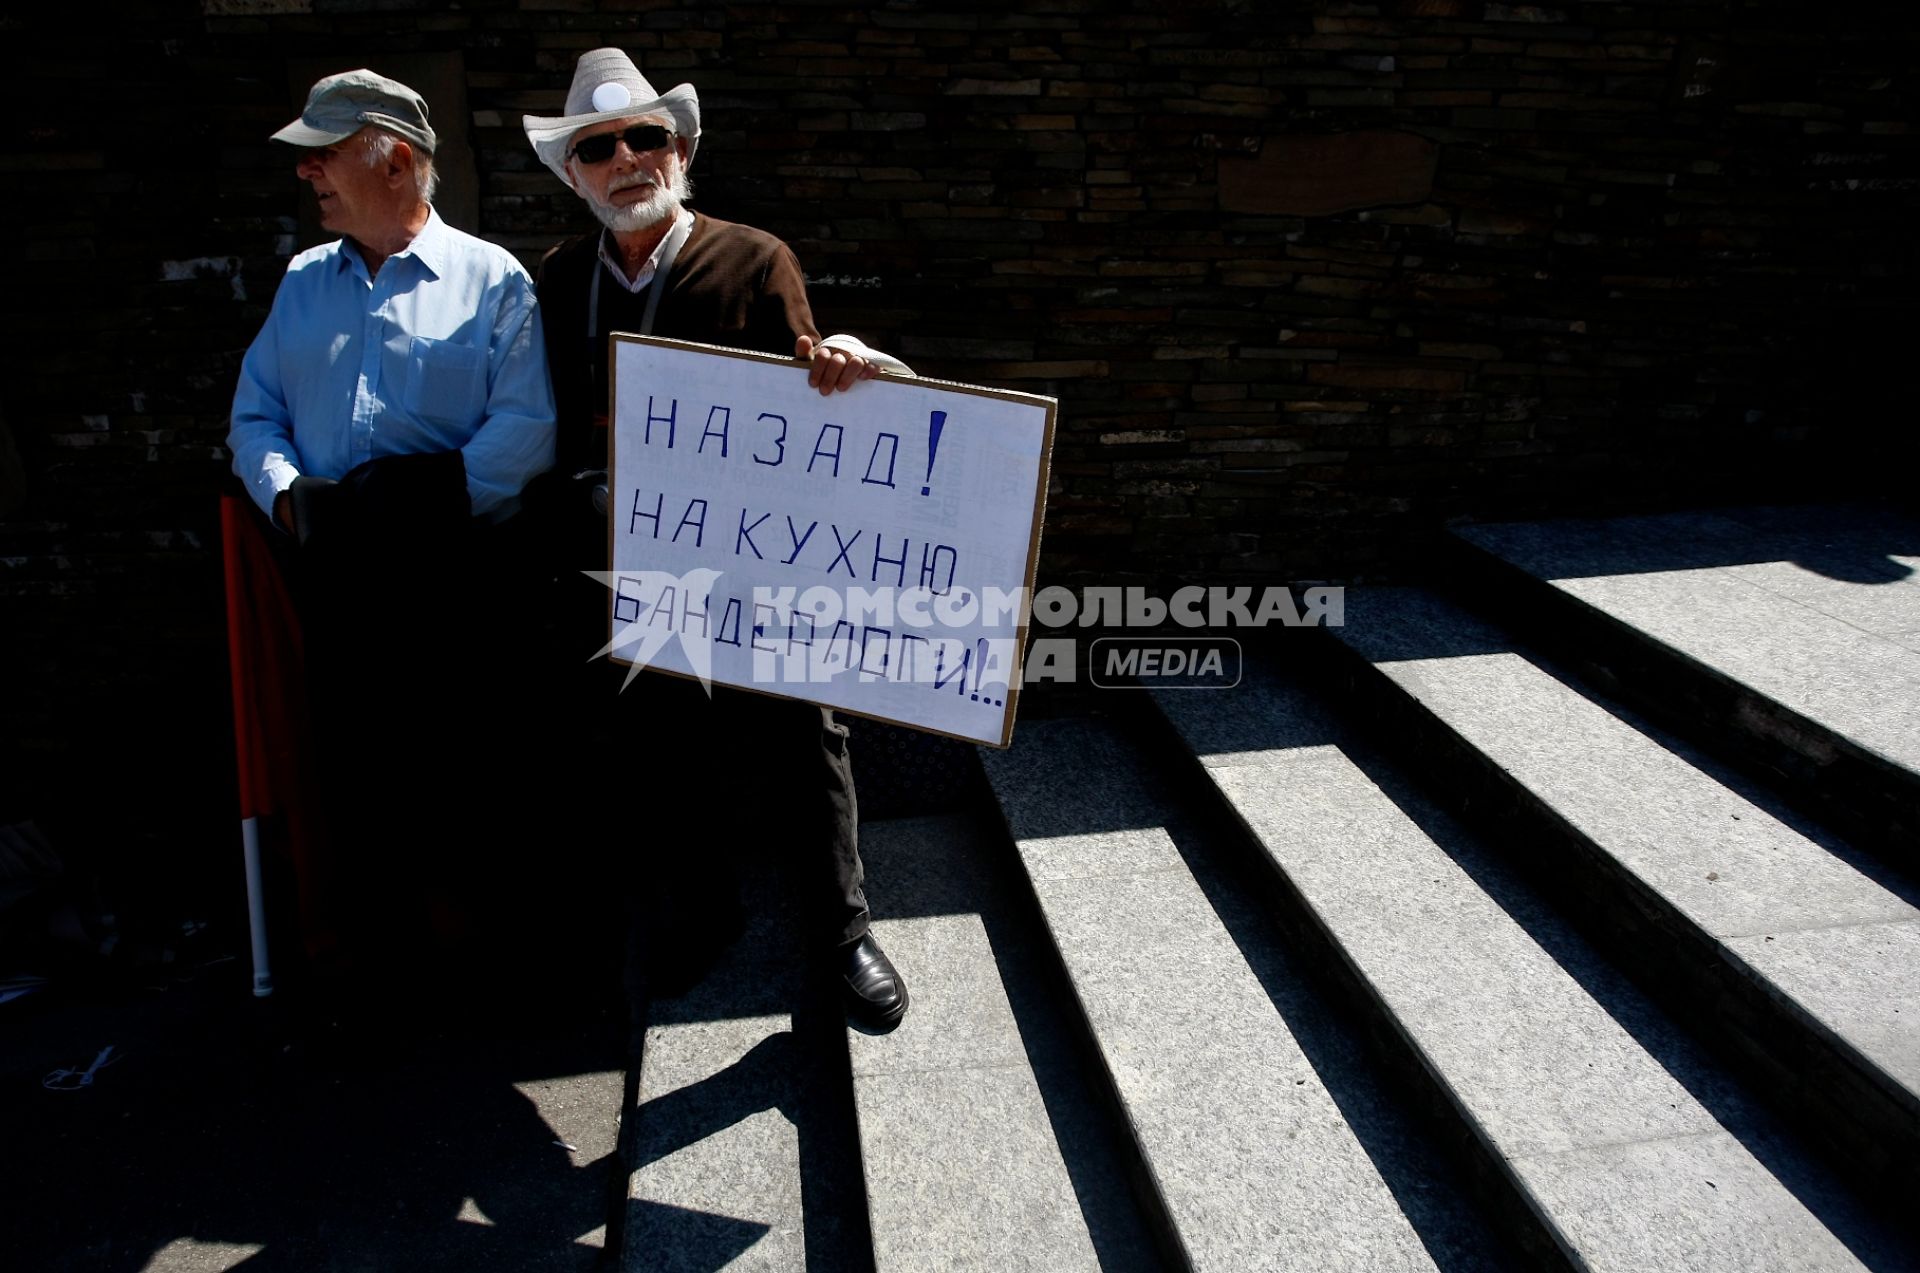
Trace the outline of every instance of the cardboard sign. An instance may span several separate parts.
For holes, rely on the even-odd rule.
[[[1052,398],[890,375],[824,397],[808,386],[806,365],[790,359],[623,333],[614,339],[610,512],[610,658],[625,664],[792,698],[998,747],[1010,744],[1057,407]]]

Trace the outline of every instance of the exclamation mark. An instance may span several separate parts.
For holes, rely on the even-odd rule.
[[[941,434],[946,418],[945,411],[934,410],[930,413],[929,448],[926,475],[927,484],[923,486],[921,492],[923,496],[930,495],[931,474],[935,461]]]
[[[971,700],[993,706],[1004,705],[1003,701],[985,697],[980,693],[989,652],[989,644],[987,638],[978,638],[976,642],[974,653],[974,682]]]

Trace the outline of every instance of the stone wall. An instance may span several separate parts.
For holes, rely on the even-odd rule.
[[[1901,453],[1886,444],[1913,319],[1916,43],[1909,6],[1798,1],[1297,3],[1035,0],[1015,6],[554,0],[386,3],[364,0],[174,0],[161,4],[34,6],[3,17],[7,380],[0,388],[0,590],[6,597],[8,810],[51,790],[163,792],[222,809],[226,701],[214,507],[231,382],[290,253],[311,231],[287,157],[265,142],[319,71],[368,64],[442,85],[435,110],[471,149],[473,227],[531,259],[581,220],[578,203],[535,163],[517,126],[522,111],[557,112],[577,52],[607,42],[629,48],[657,86],[695,82],[706,112],[697,206],[782,233],[807,266],[821,322],[901,353],[926,374],[1056,394],[1063,402],[1042,573],[1107,583],[1369,577],[1404,570],[1420,535],[1443,519],[1811,492],[1886,481]]]

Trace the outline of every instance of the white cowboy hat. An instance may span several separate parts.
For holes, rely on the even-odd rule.
[[[688,143],[686,162],[690,167],[700,134],[700,113],[697,94],[691,85],[682,83],[664,94],[657,94],[624,51],[604,47],[580,55],[562,117],[523,116],[523,127],[540,160],[566,182],[566,156],[571,136],[583,127],[604,122],[659,113],[671,115],[676,134]]]

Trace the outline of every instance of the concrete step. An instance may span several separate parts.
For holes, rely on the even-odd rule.
[[[1204,852],[1157,774],[1162,764],[1101,719],[1023,723],[1020,744],[1010,751],[983,753],[984,766],[1055,949],[1181,1266],[1201,1270],[1501,1268],[1503,1245],[1460,1195],[1432,1146],[1409,1133],[1377,1075],[1319,1002],[1246,900],[1204,863]]]
[[[628,1182],[619,1268],[639,1272],[828,1268],[855,1271],[872,1266],[844,1043],[842,1011],[805,947],[796,922],[794,864],[758,852],[737,863],[713,862],[715,872],[733,868],[747,917],[747,929],[693,990],[649,1003],[637,1079],[621,1138]]]
[[[1157,690],[1154,700],[1203,767],[1206,778],[1256,842],[1360,992],[1389,1024],[1392,1046],[1408,1055],[1474,1144],[1536,1259],[1578,1269],[1856,1269],[1864,1264],[1782,1180],[1807,1174],[1772,1151],[1764,1164],[1749,1147],[1752,1119],[1710,1110],[1689,1089],[1670,1042],[1651,1053],[1640,1008],[1616,986],[1595,998],[1609,976],[1548,920],[1518,921],[1530,903],[1449,831],[1450,853],[1374,783],[1323,709],[1256,660],[1233,695]],[[1362,624],[1349,597],[1348,628]]]
[[[1129,1196],[1118,1137],[1058,1021],[1060,1006],[1046,999],[1036,923],[1007,885],[1008,855],[1000,829],[979,816],[950,815],[866,823],[861,836],[875,936],[908,980],[913,1006],[899,1028],[881,1035],[850,1026],[847,1032],[876,1269],[881,1273],[966,1269],[1150,1273],[1164,1267],[1153,1234]]]
[[[1791,784],[1795,796],[1913,871],[1920,866],[1920,518],[1873,506],[1809,506],[1459,527],[1447,538],[1446,573],[1492,613],[1571,659],[1637,706]]]
[[[1817,841],[1761,793],[1738,788],[1675,750],[1677,741],[1638,728],[1522,652],[1509,634],[1420,589],[1351,591],[1338,640],[1363,662],[1362,682],[1392,733],[1420,750],[1458,796],[1515,818],[1506,835],[1530,854],[1558,853],[1569,884],[1627,964],[1698,1011],[1702,1024],[1721,1031],[1777,1094],[1799,1107],[1863,1173],[1905,1189],[1920,1181],[1920,932],[1911,886],[1829,838]]]

